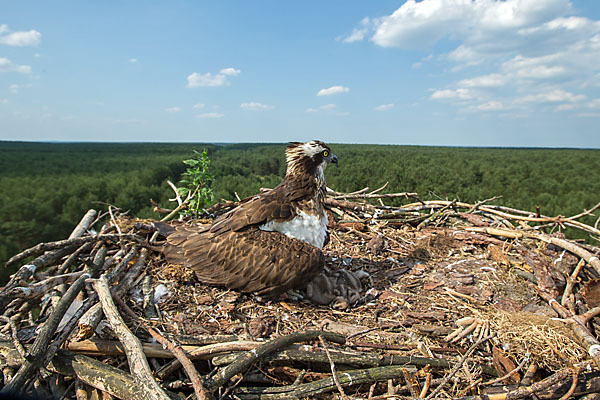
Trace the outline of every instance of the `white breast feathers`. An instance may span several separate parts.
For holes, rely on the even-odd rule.
[[[311,244],[319,248],[323,247],[327,234],[327,227],[328,219],[325,211],[320,217],[317,215],[309,215],[301,211],[292,220],[283,222],[271,221],[259,226],[259,229],[266,231],[277,231],[282,233],[289,237],[298,239]]]

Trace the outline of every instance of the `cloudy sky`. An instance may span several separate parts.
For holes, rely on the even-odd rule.
[[[593,0],[429,0],[371,1],[331,0],[323,2],[241,1],[35,1],[4,1],[0,17],[0,140],[223,142],[281,142],[316,138],[332,142],[472,146],[600,147],[600,2]]]

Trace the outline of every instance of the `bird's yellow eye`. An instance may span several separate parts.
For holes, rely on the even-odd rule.
[[[329,155],[329,152],[326,150],[323,151],[323,156],[326,157]]]

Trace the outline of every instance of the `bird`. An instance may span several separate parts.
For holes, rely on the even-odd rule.
[[[192,269],[201,283],[224,287],[246,293],[253,293],[261,297],[275,298],[286,292],[303,286],[322,271],[325,261],[322,249],[328,240],[328,218],[324,208],[324,201],[327,189],[324,172],[329,163],[338,164],[338,159],[327,144],[317,140],[306,142],[290,142],[286,149],[286,172],[284,178],[275,188],[264,191],[241,201],[237,207],[218,217],[209,225],[193,227],[178,225],[167,236],[161,250],[168,263],[184,265]]]

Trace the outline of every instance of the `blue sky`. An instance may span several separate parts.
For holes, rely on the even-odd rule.
[[[469,146],[600,147],[600,2],[589,0],[472,0],[374,1],[331,0],[320,2],[250,1],[20,1],[3,1],[0,14],[0,140],[219,142],[280,142],[315,139],[331,142]]]

